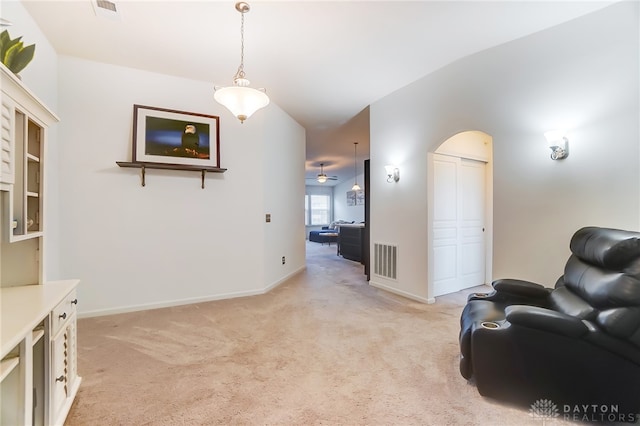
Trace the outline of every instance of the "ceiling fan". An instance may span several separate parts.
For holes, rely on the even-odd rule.
[[[337,176],[328,176],[324,173],[323,168],[324,164],[322,163],[321,162],[320,167],[321,169],[319,174],[314,178],[306,178],[309,179],[313,179],[317,181],[319,183],[324,183],[328,180],[338,180]]]

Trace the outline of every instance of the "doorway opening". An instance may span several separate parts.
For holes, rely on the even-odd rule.
[[[432,153],[428,154],[427,200],[428,206],[428,292],[430,301],[438,296],[459,291],[468,288],[490,283],[492,275],[493,218],[493,153],[492,136],[480,131],[466,131],[454,135],[445,141]]]

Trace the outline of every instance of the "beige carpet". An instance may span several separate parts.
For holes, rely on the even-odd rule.
[[[79,371],[83,377],[83,383],[66,425],[180,425],[225,424],[308,425],[542,425],[542,421],[531,418],[527,410],[500,405],[479,396],[474,386],[467,383],[458,373],[458,343],[459,317],[466,295],[458,294],[442,297],[433,305],[420,304],[376,289],[367,284],[360,264],[336,257],[335,246],[308,243],[307,270],[266,295],[80,320],[78,324]]]

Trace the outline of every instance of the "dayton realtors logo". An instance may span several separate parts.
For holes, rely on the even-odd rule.
[[[619,405],[591,404],[562,405],[560,409],[552,400],[540,399],[531,404],[529,412],[530,416],[543,422],[557,418],[568,421],[579,422],[610,423],[640,423],[640,414],[620,412]]]
[[[539,420],[542,420],[544,425],[546,420],[550,420],[559,417],[559,412],[557,406],[550,400],[544,399],[540,399],[531,405],[529,412],[532,417]]]

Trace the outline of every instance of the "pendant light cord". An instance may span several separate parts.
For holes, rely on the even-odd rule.
[[[241,53],[240,57],[241,61],[236,74],[234,77],[234,80],[239,79],[245,79],[244,64],[244,30],[245,12],[241,12],[241,26],[240,30],[241,34]]]
[[[355,172],[354,179],[355,185],[357,185],[357,144],[359,143],[355,142],[354,145],[354,174]]]

